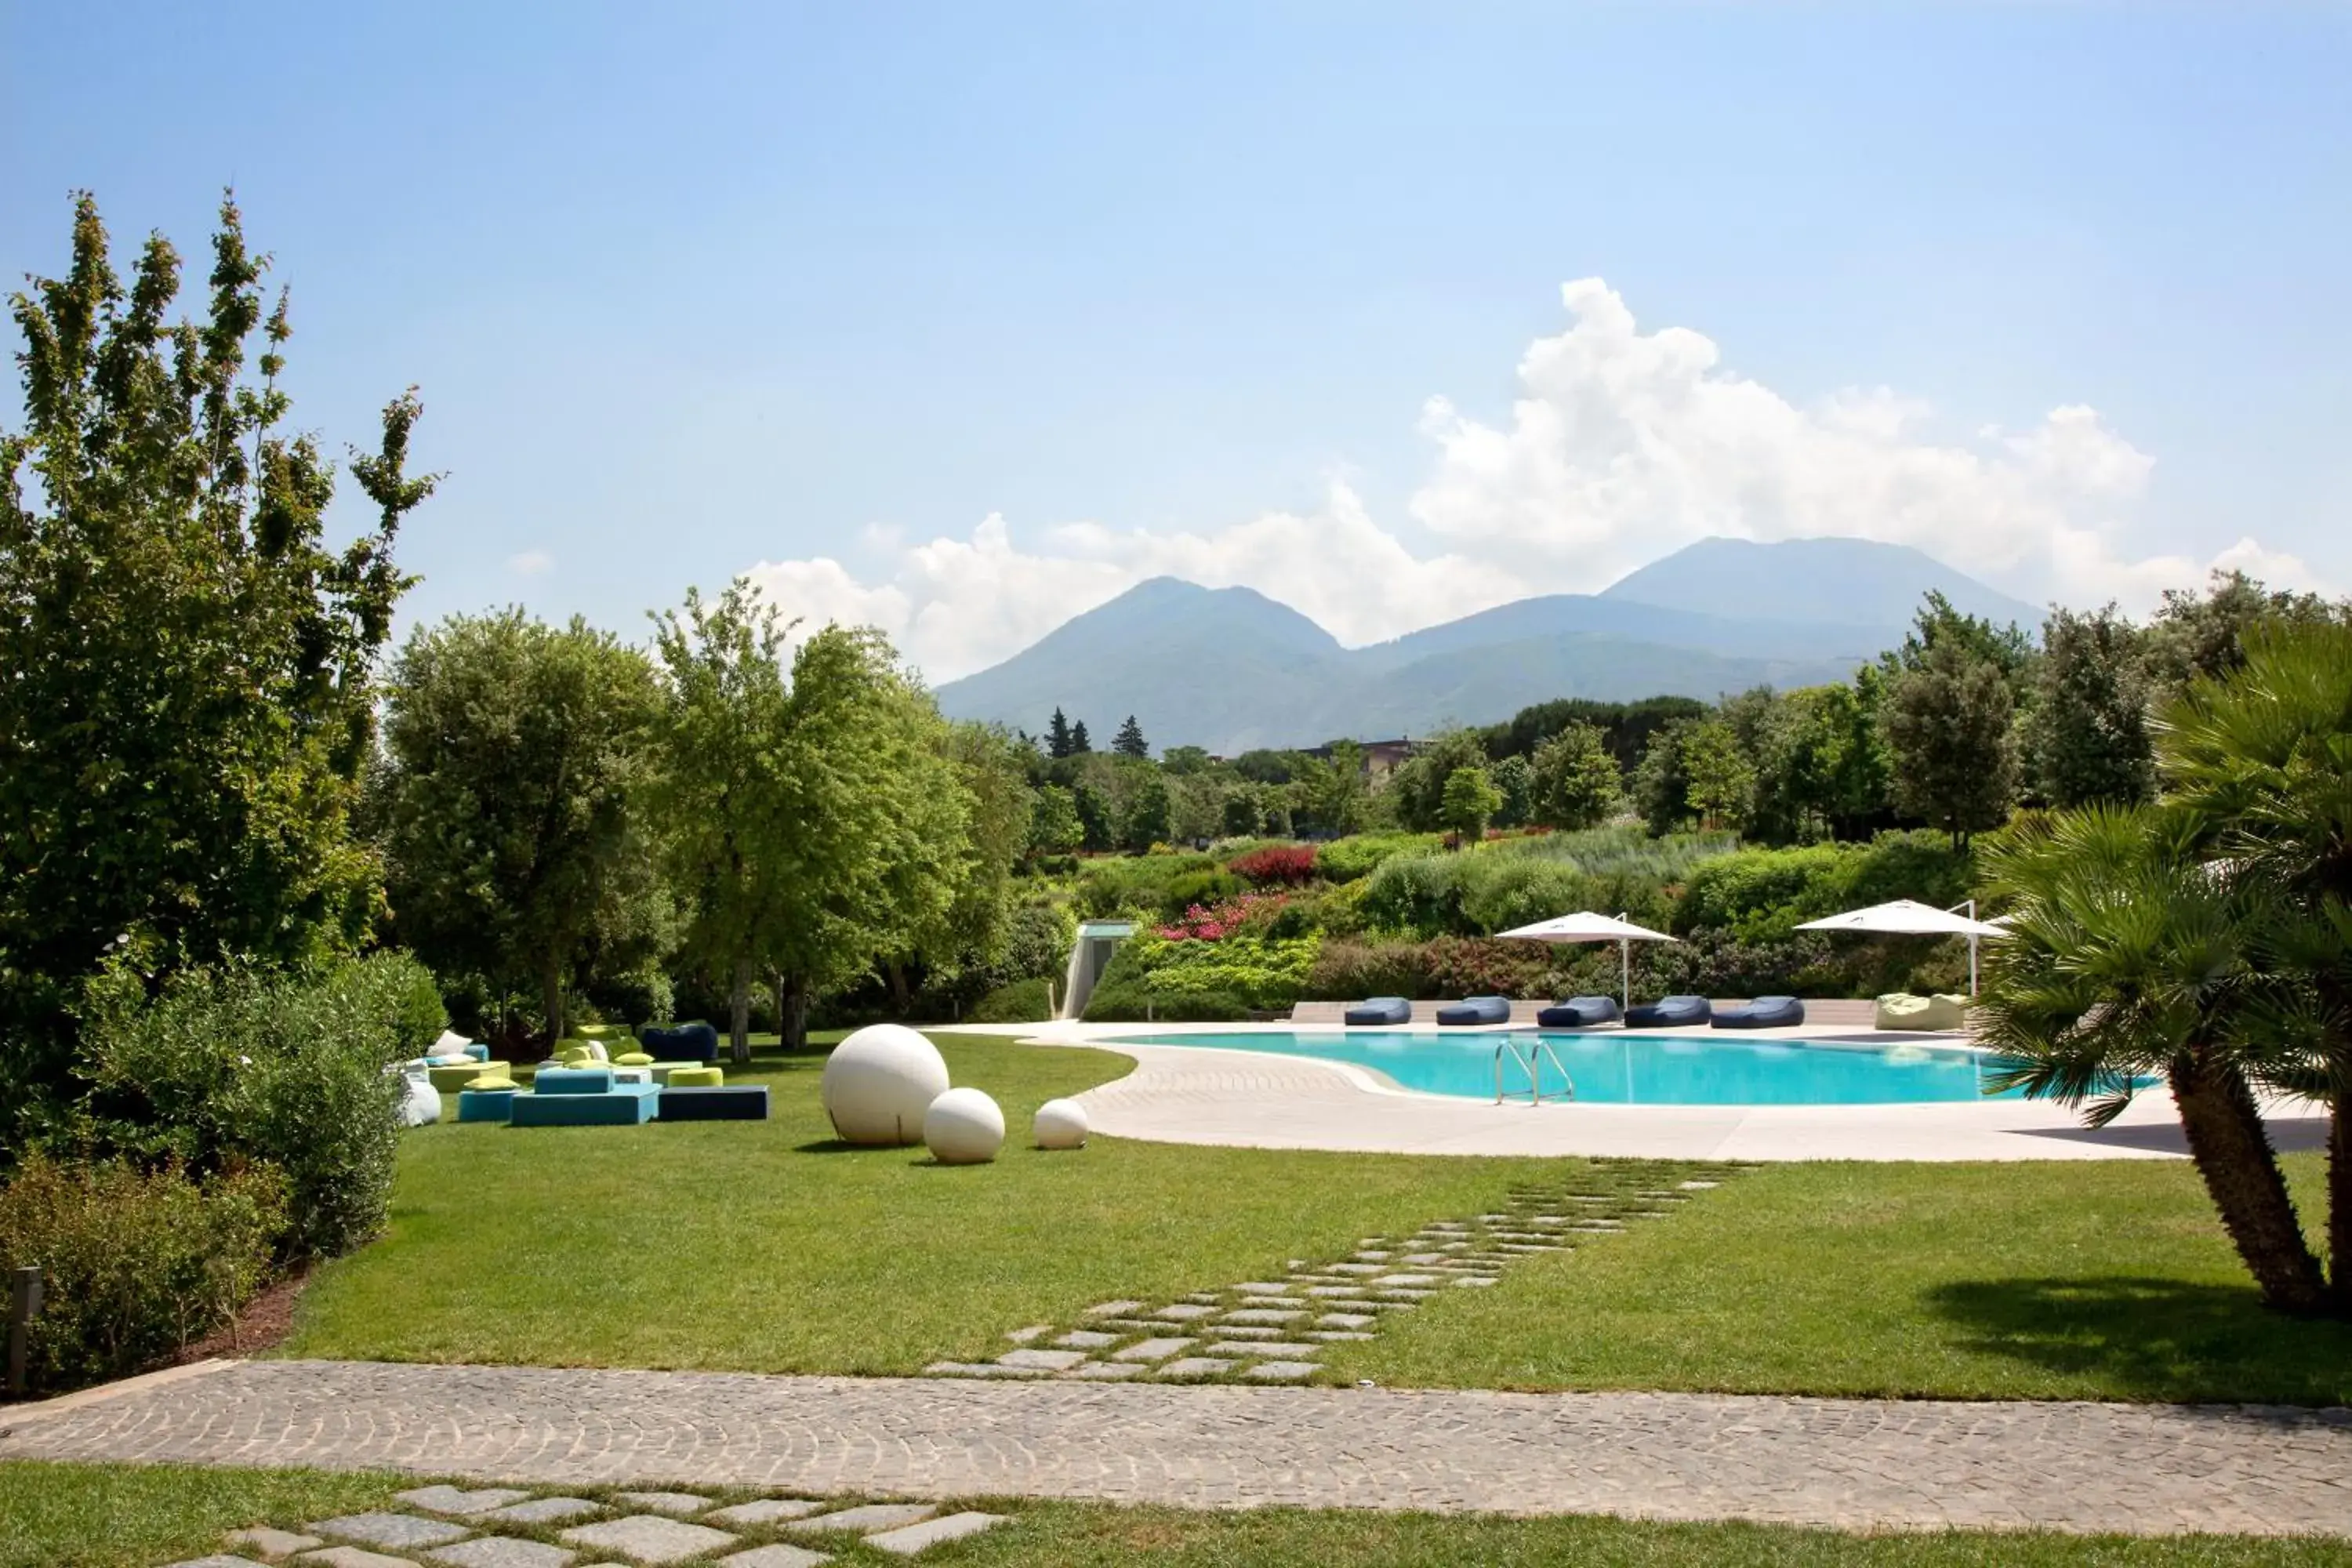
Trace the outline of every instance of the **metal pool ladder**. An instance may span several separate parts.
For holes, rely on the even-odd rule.
[[[1556,1098],[1570,1101],[1576,1097],[1572,1078],[1548,1041],[1537,1035],[1525,1046],[1514,1037],[1506,1036],[1496,1044],[1494,1058],[1496,1104],[1501,1104],[1518,1090],[1506,1089],[1506,1057],[1517,1070],[1511,1075],[1514,1082],[1523,1074],[1528,1084],[1529,1103],[1539,1105],[1542,1100],[1541,1072],[1547,1060],[1559,1076],[1562,1088]]]

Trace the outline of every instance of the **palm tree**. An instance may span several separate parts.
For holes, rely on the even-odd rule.
[[[2328,1304],[2325,1275],[2308,1245],[2264,1128],[2249,1073],[2264,1079],[2285,1068],[2274,1021],[2291,1007],[2295,985],[2264,963],[2283,921],[2292,924],[2265,880],[2198,858],[2198,819],[2166,808],[2099,806],[2022,819],[1981,844],[1979,865],[1988,893],[2011,901],[2011,941],[1999,944],[1977,1013],[1980,1038],[2014,1064],[1996,1084],[2083,1107],[2095,1126],[2118,1115],[2145,1078],[2160,1073],[2169,1083],[2195,1166],[2266,1303],[2292,1312],[2320,1311]]]
[[[2191,820],[2206,857],[2226,857],[2241,875],[2267,883],[2290,908],[2294,918],[2273,935],[2269,955],[2275,968],[2303,974],[2306,981],[2268,1020],[2283,1058],[2276,1083],[2330,1105],[2327,1191],[2331,1292],[2336,1311],[2352,1316],[2352,626],[2272,624],[2246,635],[2244,664],[2225,676],[2197,679],[2158,721],[2158,758],[2171,797]]]

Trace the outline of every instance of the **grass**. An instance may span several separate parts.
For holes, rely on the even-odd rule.
[[[1320,1568],[1326,1563],[1525,1565],[1574,1563],[1599,1568],[2335,1568],[2352,1563],[2352,1542],[2221,1536],[2156,1538],[1977,1532],[1864,1535],[1781,1526],[1657,1523],[1588,1516],[1536,1519],[1272,1509],[1236,1513],[985,1499],[966,1504],[1013,1517],[989,1534],[924,1553],[925,1563],[1022,1568],[1128,1563],[1140,1557],[1169,1564]],[[261,1523],[290,1528],[323,1515],[379,1506],[418,1478],[361,1473],[102,1466],[0,1461],[0,1568],[137,1568],[219,1550],[225,1531]],[[847,1566],[900,1562],[866,1545],[825,1543]],[[606,1489],[572,1489],[593,1499]]]
[[[301,1300],[286,1354],[375,1359],[878,1373],[912,1373],[932,1360],[993,1354],[1008,1328],[1074,1315],[1091,1302],[1129,1294],[1174,1294],[1281,1270],[1287,1258],[1343,1256],[1358,1237],[1479,1209],[1539,1163],[1225,1150],[1100,1140],[1083,1152],[1046,1154],[1024,1146],[1035,1106],[1126,1073],[1129,1059],[1099,1051],[1024,1048],[992,1037],[940,1036],[956,1082],[984,1086],[1003,1106],[1012,1137],[994,1165],[934,1166],[921,1149],[852,1150],[835,1142],[816,1097],[823,1058],[770,1056],[729,1080],[769,1083],[771,1121],[519,1131],[481,1124],[425,1128],[406,1137],[387,1238],[319,1270]]]
[[[2352,1402],[2352,1324],[2294,1321],[2263,1310],[2185,1161],[2000,1164],[1794,1163],[1753,1170],[1674,1215],[1570,1256],[1549,1255],[1517,1268],[1493,1291],[1454,1293],[1331,1359],[1336,1371],[1388,1384],[1543,1389],[1616,1388],[1901,1396],[2272,1402],[2315,1405]],[[2319,1155],[2285,1157],[2305,1216],[2323,1214]]]
[[[481,1125],[425,1128],[405,1140],[390,1237],[318,1271],[284,1353],[356,1358],[895,1374],[996,1353],[1010,1328],[1074,1319],[1092,1301],[1128,1296],[1164,1299],[1278,1272],[1287,1259],[1344,1257],[1359,1238],[1487,1210],[1515,1184],[1557,1184],[1574,1162],[1367,1156],[1163,1145],[1100,1139],[1083,1152],[1047,1155],[1022,1146],[1035,1105],[1126,1072],[1123,1057],[941,1035],[955,1079],[997,1095],[1014,1135],[993,1166],[937,1168],[919,1149],[850,1151],[834,1142],[815,1096],[823,1058],[764,1054],[750,1077],[772,1086],[772,1121],[516,1131]],[[2290,1321],[2262,1310],[2185,1162],[2122,1161],[1992,1164],[1797,1164],[1758,1168],[1626,1234],[1518,1265],[1492,1290],[1448,1292],[1328,1358],[1332,1375],[1388,1384],[1529,1389],[1622,1388],[1903,1396],[2352,1403],[2352,1325]],[[2321,1214],[2317,1155],[2287,1158],[2308,1216]]]

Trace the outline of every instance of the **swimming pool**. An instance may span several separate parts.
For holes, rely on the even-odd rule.
[[[1507,1037],[1527,1051],[1540,1038],[1573,1079],[1576,1100],[1587,1103],[1714,1106],[1867,1105],[1976,1100],[1985,1095],[1979,1053],[1947,1043],[1862,1043],[1828,1040],[1759,1039],[1723,1034],[1696,1037],[1602,1032],[1341,1032],[1337,1030],[1121,1036],[1134,1044],[1262,1052],[1348,1063],[1378,1072],[1407,1089],[1492,1100],[1496,1092],[1495,1047]],[[1524,1100],[1527,1077],[1506,1061],[1507,1083]],[[1558,1075],[1548,1058],[1543,1065],[1547,1101],[1558,1092]]]

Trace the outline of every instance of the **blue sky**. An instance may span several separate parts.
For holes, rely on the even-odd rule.
[[[1915,543],[2030,597],[2142,601],[2220,558],[2337,591],[2352,585],[2352,331],[2344,300],[2352,200],[2352,10],[2342,7],[1214,6],[50,6],[0,0],[0,265],[11,277],[62,264],[68,191],[93,188],[123,249],[153,226],[195,253],[225,183],[294,293],[297,411],[333,442],[367,440],[374,408],[413,381],[427,403],[419,453],[449,479],[405,539],[417,616],[514,602],[638,631],[645,610],[751,567],[790,609],[877,620],[938,675],[982,664],[1152,570],[1252,584],[1363,641],[1530,590],[1586,588],[1703,532],[1863,531]]]

